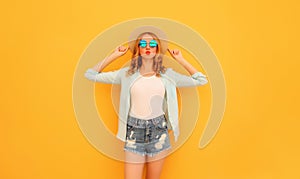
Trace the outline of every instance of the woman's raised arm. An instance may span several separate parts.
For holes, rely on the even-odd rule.
[[[123,46],[118,46],[120,47],[117,47],[115,51],[110,55],[105,58],[105,59],[101,61],[93,67],[94,70],[98,72],[101,72],[106,66],[119,57],[123,55],[128,51],[128,46],[127,48]]]
[[[169,52],[174,59],[179,63],[189,72],[191,76],[187,76],[176,72],[171,69],[168,72],[173,79],[173,80],[176,84],[177,87],[183,87],[194,86],[203,85],[207,83],[208,83],[208,81],[206,75],[205,75],[200,72],[187,61],[184,59],[180,51],[181,50],[174,49],[176,50],[172,50],[168,49]]]
[[[101,61],[92,68],[87,69],[87,70],[85,73],[85,77],[90,80],[96,82],[106,83],[113,84],[120,84],[120,72],[125,69],[114,70],[116,71],[102,72],[102,71],[105,67],[117,58],[123,55],[127,52],[128,48],[129,47],[126,48],[122,46],[119,46],[112,54],[108,56],[103,60]]]

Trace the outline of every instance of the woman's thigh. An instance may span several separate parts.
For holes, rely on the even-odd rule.
[[[125,151],[125,179],[141,179],[143,174],[144,165],[146,160],[145,156],[142,156],[129,151]]]
[[[152,157],[148,156],[147,157],[146,162],[147,160],[146,166],[147,164],[147,179],[159,179],[162,171],[165,159],[169,151],[167,150],[165,150],[156,155]]]
[[[148,156],[146,157],[146,161],[147,163],[152,162],[158,161],[158,160],[162,161],[166,158],[169,153],[171,149],[167,149],[165,150],[164,150],[157,154],[153,156]]]

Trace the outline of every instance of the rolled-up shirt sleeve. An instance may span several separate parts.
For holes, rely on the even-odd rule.
[[[207,76],[203,74],[204,73],[197,71],[199,72],[194,73],[192,76],[193,79],[195,79],[198,85],[204,85],[208,83]]]
[[[177,72],[172,69],[168,69],[168,72],[172,78],[177,87],[188,87],[204,85],[209,82],[208,81],[206,75],[200,72],[199,71],[190,76],[182,74],[181,74]]]
[[[86,79],[96,82],[98,82],[112,84],[120,84],[120,77],[121,79],[120,73],[122,69],[106,72],[98,72],[95,70],[91,68],[87,69],[84,75]]]

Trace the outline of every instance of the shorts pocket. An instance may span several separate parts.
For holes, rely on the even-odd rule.
[[[134,130],[134,126],[129,125],[127,124],[126,136],[129,137],[133,131]]]
[[[167,129],[167,124],[166,120],[162,120],[164,121],[160,121],[156,126],[157,129],[163,130]]]
[[[127,124],[127,130],[130,130],[134,128],[134,126]]]
[[[138,143],[143,142],[144,142],[144,137],[145,133],[144,131],[145,129],[134,127],[136,126],[127,125],[126,139],[127,138],[129,140],[133,140]]]

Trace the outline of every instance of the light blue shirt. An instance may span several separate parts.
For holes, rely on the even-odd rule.
[[[173,130],[174,138],[176,142],[179,136],[178,113],[178,105],[177,98],[176,87],[187,87],[203,85],[208,82],[206,76],[200,72],[196,72],[191,76],[184,75],[176,72],[171,68],[167,68],[166,72],[161,74],[161,78],[166,90],[165,93],[163,107],[167,121],[168,130],[169,129]],[[130,90],[131,86],[136,79],[141,76],[139,71],[127,77],[127,71],[130,67],[125,67],[118,70],[106,72],[98,72],[91,68],[87,69],[85,73],[85,77],[90,80],[96,82],[106,83],[113,84],[121,84],[120,99],[119,111],[118,118],[118,127],[117,138],[125,142],[126,134],[126,128],[127,120],[130,108]]]

